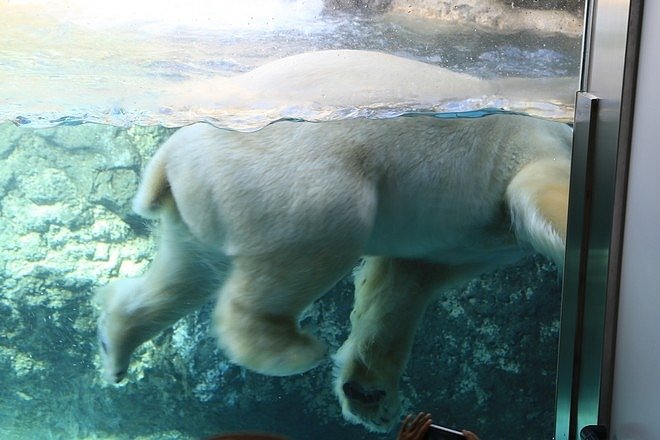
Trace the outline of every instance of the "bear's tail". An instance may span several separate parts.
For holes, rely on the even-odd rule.
[[[157,218],[162,207],[167,199],[171,197],[170,187],[166,172],[166,154],[164,154],[164,148],[161,147],[146,167],[135,197],[133,201],[133,210],[138,214],[146,218]]]

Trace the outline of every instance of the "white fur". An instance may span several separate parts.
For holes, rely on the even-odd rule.
[[[367,255],[356,275],[356,299],[351,317],[352,333],[336,355],[336,391],[347,419],[362,423],[374,430],[387,430],[396,422],[399,410],[398,381],[405,367],[418,321],[433,294],[497,267],[517,261],[531,247],[562,265],[564,241],[561,219],[565,219],[571,132],[566,125],[518,115],[494,115],[476,119],[440,119],[422,116],[382,120],[348,120],[322,123],[280,122],[253,133],[226,132],[203,123],[180,129],[160,148],[146,170],[134,204],[139,214],[162,217],[161,249],[148,272],[142,278],[114,283],[100,293],[103,312],[100,324],[107,377],[120,381],[134,348],[206,300],[215,289],[219,294],[214,315],[218,341],[232,361],[263,374],[285,375],[303,372],[317,365],[325,356],[324,345],[298,327],[299,314],[353,268],[360,257]]]
[[[484,79],[446,69],[430,64],[380,52],[355,50],[325,50],[297,54],[269,62],[245,73],[230,77],[179,83],[166,93],[167,104],[185,108],[193,103],[204,108],[224,110],[230,109],[232,114],[246,111],[253,117],[266,114],[277,117],[288,114],[292,108],[309,111],[316,110],[310,114],[324,120],[328,111],[341,109],[389,107],[442,108],[443,104],[470,99],[476,108],[495,105],[556,117],[558,116],[544,108],[551,102],[566,107],[573,106],[576,78],[520,78]]]

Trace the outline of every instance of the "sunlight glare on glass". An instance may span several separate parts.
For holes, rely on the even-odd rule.
[[[107,0],[101,1],[73,0],[50,1],[46,0],[8,0],[5,4],[28,7],[36,14],[47,14],[60,20],[91,28],[100,29],[139,24],[148,28],[152,32],[164,32],[180,27],[209,28],[245,28],[252,29],[275,28],[292,28],[314,20],[320,14],[323,7],[323,0],[253,0],[247,1],[225,0],[168,0]]]

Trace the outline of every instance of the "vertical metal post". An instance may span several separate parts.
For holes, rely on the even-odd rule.
[[[556,417],[556,440],[569,440],[569,433],[576,431],[577,386],[579,382],[581,342],[584,308],[584,292],[586,281],[584,275],[586,271],[588,242],[588,230],[591,217],[591,202],[593,186],[592,179],[592,163],[594,144],[593,139],[595,131],[594,117],[597,109],[598,99],[590,93],[578,92],[576,99],[571,170],[571,181],[569,199],[569,211],[566,244],[566,254],[562,301],[560,338],[558,359]]]
[[[642,5],[642,0],[593,0],[588,6],[589,15],[587,20],[583,66],[581,83],[586,91],[577,95],[568,225],[557,386],[557,412],[555,436],[557,440],[575,440],[582,428],[589,425],[608,425],[611,401],[611,385],[620,267],[620,259],[631,130]]]

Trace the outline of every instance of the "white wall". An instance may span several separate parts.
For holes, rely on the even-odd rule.
[[[633,133],[626,218],[623,247],[623,260],[614,380],[614,388],[610,440],[660,440],[660,25],[660,0],[645,1],[643,21],[641,49]]]

